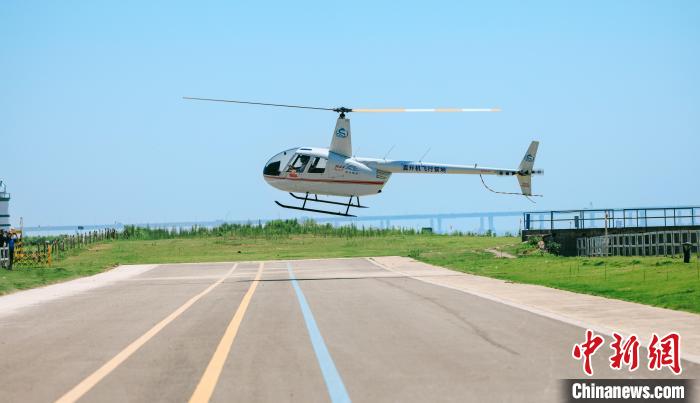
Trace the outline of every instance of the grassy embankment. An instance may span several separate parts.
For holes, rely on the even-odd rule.
[[[286,221],[273,221],[263,226],[255,225],[225,225],[213,229],[199,228],[177,231],[128,227],[115,240],[111,239],[54,255],[52,267],[36,264],[16,267],[13,271],[0,271],[0,294],[26,289],[78,277],[95,274],[120,264],[134,264],[258,260],[393,255],[417,255],[421,251],[448,250],[456,252],[468,247],[478,250],[497,245],[512,243],[512,239],[508,238],[421,235],[412,230],[383,230],[321,225],[310,222],[300,223],[294,220]],[[41,244],[53,238],[35,238],[24,240],[28,244]]]
[[[517,282],[535,284],[669,308],[700,313],[700,270],[695,259],[692,264],[683,264],[681,260],[659,257],[568,258],[537,254],[521,255],[525,250],[517,238],[464,236],[426,235],[396,231],[363,231],[305,230],[295,234],[293,228],[288,231],[267,232],[263,231],[240,231],[185,235],[172,238],[167,234],[141,234],[128,239],[101,242],[84,249],[67,253],[57,259],[51,267],[34,267],[0,272],[0,294],[26,289],[81,276],[91,275],[120,264],[197,262],[347,257],[393,255],[410,256],[426,262],[460,271]],[[498,259],[483,250],[495,247],[518,255],[518,259]]]
[[[447,252],[437,251],[422,254],[418,260],[464,272],[516,282],[541,285],[554,288],[624,300],[678,310],[700,313],[700,267],[695,255],[691,264],[684,264],[680,258],[653,257],[618,257],[596,258],[561,257],[543,254],[520,256],[516,259],[496,259],[489,253],[481,251],[468,251],[458,255]]]

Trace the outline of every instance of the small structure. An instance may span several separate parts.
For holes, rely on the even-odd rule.
[[[647,255],[668,254],[674,255],[680,253],[681,244],[685,242],[698,243],[697,236],[700,230],[700,206],[686,206],[682,207],[661,207],[610,209],[594,209],[539,211],[523,213],[524,228],[522,232],[522,239],[526,240],[535,235],[561,244],[560,254],[567,256]]]
[[[648,231],[633,233],[615,233],[606,235],[577,238],[577,252],[579,256],[667,256],[674,257],[688,253],[688,260],[691,252],[697,253],[700,249],[700,230],[679,229],[660,231]]]
[[[0,180],[0,230],[9,231],[10,227],[9,202],[10,200],[10,194],[6,191],[6,187],[2,180]]]

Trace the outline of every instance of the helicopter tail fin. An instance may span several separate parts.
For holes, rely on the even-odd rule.
[[[350,127],[350,120],[343,117],[338,117],[329,151],[349,157],[352,156],[351,134]]]
[[[517,178],[523,195],[530,196],[532,195],[532,189],[531,180],[533,174],[540,174],[544,172],[540,171],[534,171],[534,164],[539,144],[539,141],[532,141],[525,154],[518,168],[519,172]]]
[[[522,194],[526,196],[532,196],[531,178],[533,178],[530,176],[519,176],[517,177],[521,190]]]
[[[521,171],[532,171],[533,169],[536,156],[539,144],[539,141],[532,141],[521,162],[518,168]]]

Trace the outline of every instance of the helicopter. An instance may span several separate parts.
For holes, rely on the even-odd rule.
[[[449,112],[499,112],[500,108],[425,108],[421,109],[399,108],[354,108],[340,107],[332,108],[193,97],[182,97],[187,100],[219,102],[265,106],[330,111],[339,113],[329,147],[298,147],[279,152],[268,160],[263,169],[263,178],[272,187],[287,192],[295,199],[301,201],[301,205],[290,205],[275,201],[281,208],[349,217],[357,217],[349,212],[351,208],[368,208],[360,203],[359,197],[380,194],[392,174],[472,174],[479,175],[484,186],[493,193],[522,195],[526,197],[541,196],[532,194],[531,179],[533,175],[544,174],[543,170],[534,170],[534,164],[539,144],[537,140],[531,142],[517,169],[482,167],[475,165],[460,165],[404,160],[390,160],[383,158],[353,157],[349,114],[354,113]],[[519,182],[521,193],[495,191],[486,185],[482,175],[515,176]],[[334,211],[308,207],[314,203],[341,206],[341,210]],[[346,203],[319,197],[320,196],[337,196],[350,198]]]

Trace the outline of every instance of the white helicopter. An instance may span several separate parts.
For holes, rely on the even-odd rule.
[[[481,167],[475,165],[457,165],[417,161],[389,160],[382,158],[352,157],[350,120],[346,118],[346,113],[449,112],[499,112],[498,108],[450,108],[418,109],[395,108],[381,109],[362,109],[341,107],[329,108],[192,97],[185,97],[183,99],[293,108],[333,111],[339,114],[329,148],[309,147],[299,147],[280,152],[268,160],[263,169],[264,180],[273,187],[289,193],[293,198],[303,201],[301,206],[292,206],[275,201],[280,207],[291,209],[350,217],[356,217],[349,213],[351,208],[367,208],[360,204],[359,196],[367,196],[381,193],[392,173],[429,174],[450,174],[509,175],[516,176],[522,193],[497,192],[488,187],[481,176],[482,182],[487,189],[496,193],[522,195],[526,197],[533,196],[531,189],[531,175],[543,174],[543,170],[534,170],[534,164],[539,142],[532,141],[517,169]],[[343,206],[345,211],[330,211],[307,207],[307,203],[318,203]],[[349,197],[348,203],[318,198],[319,195]]]

